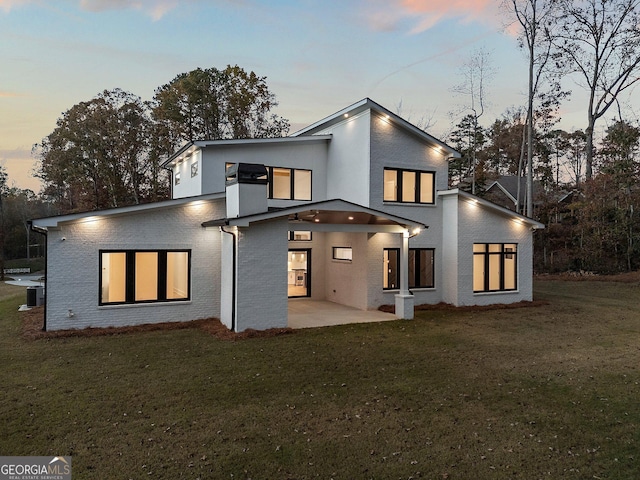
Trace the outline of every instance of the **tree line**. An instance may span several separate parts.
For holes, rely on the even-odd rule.
[[[510,29],[518,30],[518,42],[528,63],[528,84],[526,101],[505,111],[500,117],[486,123],[487,84],[491,73],[487,53],[479,54],[465,65],[455,90],[469,101],[447,140],[463,156],[450,164],[450,187],[466,189],[484,197],[491,183],[505,175],[523,179],[515,209],[546,224],[546,229],[535,234],[536,271],[590,270],[609,273],[640,268],[640,251],[639,130],[640,126],[630,110],[622,103],[622,96],[640,80],[640,0],[503,0],[504,18]],[[109,208],[167,199],[169,192],[169,173],[160,167],[184,142],[199,140],[286,136],[290,122],[272,112],[277,102],[264,77],[237,67],[198,69],[178,75],[170,82],[157,88],[150,102],[121,89],[107,90],[70,108],[58,119],[55,130],[34,147],[33,153],[40,163],[36,173],[45,186],[40,194],[3,187],[4,210],[11,204],[34,206],[38,216]],[[558,128],[560,106],[571,94],[565,79],[575,77],[588,94],[584,128],[571,132]],[[19,235],[22,212],[3,222],[4,256],[19,255]],[[601,137],[595,135],[597,126],[607,118],[608,125]]]
[[[104,91],[91,100],[78,103],[61,115],[53,132],[34,147],[34,155],[40,160],[37,175],[44,184],[43,195],[51,201],[60,213],[94,210],[151,202],[169,198],[168,172],[161,168],[162,163],[181,146],[188,141],[234,138],[254,138],[280,136],[288,132],[289,124],[287,120],[272,113],[272,109],[277,105],[275,95],[267,88],[266,79],[235,65],[221,70],[214,68],[195,70],[180,74],[167,84],[157,88],[152,101],[144,101],[134,94],[118,89]]]

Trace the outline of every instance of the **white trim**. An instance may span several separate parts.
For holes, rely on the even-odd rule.
[[[32,224],[37,227],[49,229],[58,228],[60,224],[91,220],[102,217],[116,216],[142,212],[159,209],[173,208],[187,204],[192,203],[223,199],[225,198],[225,192],[205,195],[175,199],[163,201],[117,208],[64,215],[53,217],[48,217],[32,220]]]

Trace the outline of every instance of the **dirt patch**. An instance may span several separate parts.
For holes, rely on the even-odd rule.
[[[31,340],[46,338],[91,337],[96,336],[117,335],[141,332],[178,330],[189,329],[199,329],[219,339],[232,341],[253,338],[271,337],[294,333],[295,330],[288,328],[277,328],[260,331],[249,329],[239,333],[232,332],[216,318],[203,319],[186,322],[169,322],[122,327],[91,328],[49,331],[43,331],[44,307],[36,307],[22,313],[22,337]]]

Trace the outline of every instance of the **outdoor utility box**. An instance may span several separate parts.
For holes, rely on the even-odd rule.
[[[27,287],[27,307],[33,307],[40,306],[44,304],[44,287],[40,286],[34,286],[30,287]]]
[[[254,214],[267,212],[267,195],[268,175],[267,168],[261,164],[256,164],[238,163],[228,167],[226,171],[226,198],[227,218],[235,218]]]

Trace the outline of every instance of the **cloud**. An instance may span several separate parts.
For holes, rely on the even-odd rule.
[[[3,12],[8,13],[13,7],[25,5],[29,3],[32,3],[32,0],[0,0],[0,10],[5,11]]]
[[[495,25],[499,20],[499,0],[377,0],[366,4],[368,9],[365,13],[370,28],[376,31],[395,31],[403,28],[407,29],[409,34],[416,34],[426,31],[442,21],[455,18],[464,23],[479,22]]]
[[[5,91],[1,91],[0,89],[0,98],[14,98],[19,96],[18,94],[11,92]]]
[[[156,21],[160,19],[179,4],[178,0],[80,0],[80,7],[85,10],[93,12],[100,12],[114,10],[132,9],[142,11]]]

